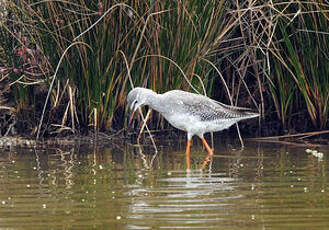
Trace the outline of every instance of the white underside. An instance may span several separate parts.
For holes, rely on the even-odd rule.
[[[191,139],[193,135],[198,135],[200,138],[204,136],[202,135],[207,132],[217,132],[228,128],[240,120],[241,119],[229,119],[231,120],[226,119],[209,121],[201,121],[197,118],[192,116],[178,115],[174,116],[176,117],[170,117],[172,116],[166,117],[165,115],[165,117],[172,126],[179,129],[187,132],[188,134],[188,139]]]

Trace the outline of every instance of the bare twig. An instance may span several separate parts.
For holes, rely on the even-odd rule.
[[[89,31],[95,26],[110,12],[114,9],[118,7],[124,6],[125,7],[129,8],[131,11],[136,13],[135,10],[128,5],[123,3],[119,3],[114,5],[104,12],[102,16],[94,23],[84,31],[72,40],[75,41],[80,37]]]
[[[275,140],[283,138],[303,137],[310,137],[312,136],[325,134],[329,133],[329,130],[324,130],[322,131],[316,131],[303,133],[291,134],[276,136],[265,137],[253,138],[248,139],[250,140]]]

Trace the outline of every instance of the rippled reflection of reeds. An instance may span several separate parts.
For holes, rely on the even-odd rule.
[[[154,229],[195,228],[216,229],[220,226],[227,229],[236,229],[242,226],[247,229],[275,228],[284,229],[289,225],[298,228],[310,228],[314,226],[318,229],[325,228],[329,211],[327,205],[329,201],[325,193],[329,190],[327,149],[320,149],[324,154],[323,160],[319,161],[313,155],[298,147],[293,148],[270,144],[258,145],[247,143],[246,148],[234,150],[229,145],[217,146],[211,167],[201,172],[199,168],[206,153],[195,144],[191,153],[192,171],[186,171],[184,145],[177,143],[171,147],[165,143],[159,144],[159,154],[154,155],[151,147],[144,146],[142,153],[133,145],[111,145],[111,148],[75,148],[63,150],[56,149],[0,151],[0,227],[14,229],[44,229],[50,226],[56,229],[102,228],[109,229]]]

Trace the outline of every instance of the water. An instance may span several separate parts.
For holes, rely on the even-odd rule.
[[[329,147],[321,147],[317,150],[323,152],[323,159],[306,152],[304,147],[290,147],[282,145],[249,142],[244,150],[238,150],[238,145],[218,144],[215,149],[216,156],[208,169],[202,172],[198,169],[207,154],[198,143],[192,146],[191,159],[192,171],[186,173],[184,153],[185,142],[166,142],[158,145],[159,153],[155,157],[150,146],[141,151],[137,147],[127,144],[114,144],[109,147],[90,149],[84,146],[63,150],[54,148],[37,150],[0,150],[0,229],[329,229]]]

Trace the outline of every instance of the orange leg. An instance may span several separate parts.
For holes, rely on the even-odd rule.
[[[210,162],[213,155],[213,151],[210,147],[205,139],[206,138],[201,138],[202,141],[208,153],[208,154],[205,159],[201,167],[201,169],[204,169],[209,162]]]
[[[191,140],[187,140],[186,153],[186,161],[187,169],[190,169],[190,154]]]

